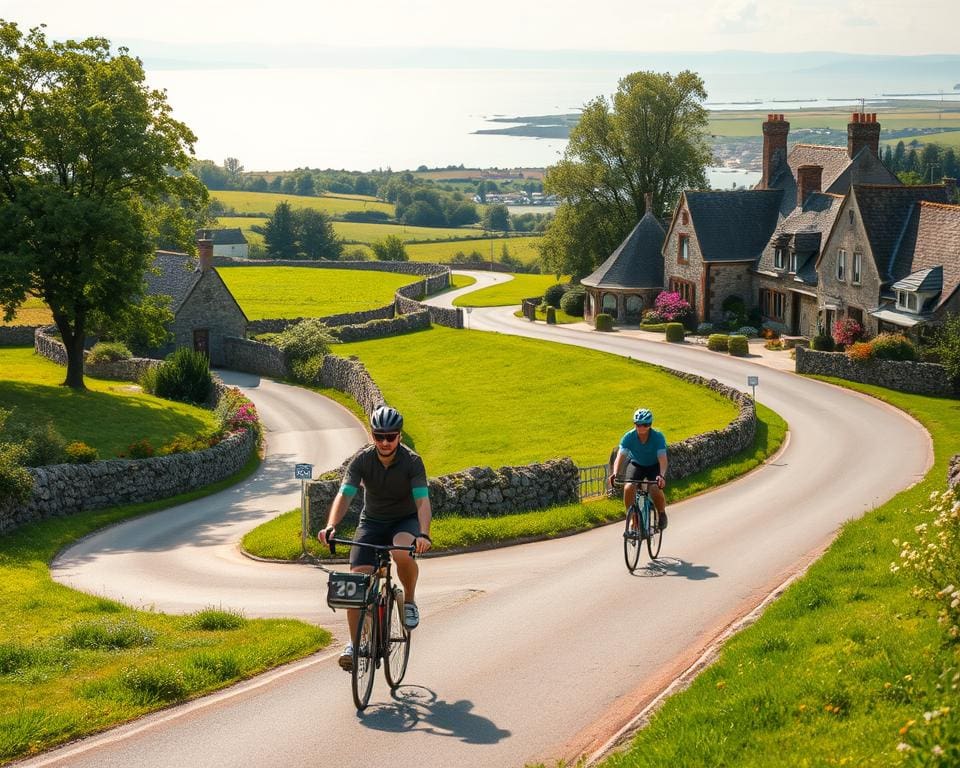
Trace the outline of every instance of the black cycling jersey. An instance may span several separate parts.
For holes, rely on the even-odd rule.
[[[397,520],[417,513],[413,489],[426,489],[428,485],[424,464],[420,456],[399,442],[394,460],[386,467],[380,462],[375,445],[368,446],[356,454],[348,466],[342,484],[356,490],[362,483],[365,493],[361,520],[368,519],[382,521]]]

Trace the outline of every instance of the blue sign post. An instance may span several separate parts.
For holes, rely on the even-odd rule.
[[[305,487],[306,481],[311,480],[313,471],[313,465],[308,463],[297,463],[295,466],[295,478],[301,480],[301,547],[302,549],[301,556],[307,555],[306,545],[306,541],[308,522]]]
[[[755,392],[757,387],[759,383],[759,376],[747,376],[747,385],[752,388],[753,407],[754,413],[754,422],[756,423],[757,418],[756,397]]]

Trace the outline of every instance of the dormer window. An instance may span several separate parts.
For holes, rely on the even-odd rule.
[[[901,290],[897,292],[897,308],[916,313],[918,309],[918,297],[916,293]]]
[[[798,262],[798,257],[796,251],[791,251],[789,258],[789,272],[794,274],[797,272]]]
[[[775,269],[782,270],[785,268],[785,253],[786,249],[779,246],[775,248],[774,259],[774,265]]]
[[[839,249],[837,256],[836,275],[836,279],[841,282],[844,282],[846,278],[846,251],[843,249]]]

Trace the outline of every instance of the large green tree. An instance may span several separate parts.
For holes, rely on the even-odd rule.
[[[582,277],[609,256],[645,212],[644,194],[653,194],[653,212],[661,217],[674,205],[683,189],[706,187],[705,167],[713,157],[706,138],[708,114],[702,103],[707,96],[701,77],[687,70],[676,75],[637,71],[622,78],[611,102],[601,96],[587,103],[577,125],[573,128],[562,160],[547,171],[543,190],[556,195],[563,201],[542,245],[542,260],[547,270]]]
[[[152,257],[159,226],[178,218],[182,200],[194,200],[183,209],[195,209],[205,193],[196,178],[187,174],[195,137],[184,124],[173,119],[164,92],[147,88],[142,64],[122,47],[114,54],[108,41],[101,38],[62,42],[48,41],[41,27],[23,33],[16,24],[0,20],[0,305],[8,319],[29,294],[40,296],[49,307],[68,353],[66,385],[83,389],[83,350],[89,316],[95,309],[108,318],[118,316],[144,294],[144,273]],[[165,226],[168,232],[178,231],[179,226]]]

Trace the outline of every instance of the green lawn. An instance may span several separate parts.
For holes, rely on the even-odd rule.
[[[406,414],[405,438],[422,456],[432,477],[477,465],[518,465],[567,455],[582,466],[606,462],[610,451],[630,425],[630,415],[641,403],[653,410],[670,443],[726,425],[735,417],[736,408],[729,400],[649,366],[614,355],[574,347],[509,336],[436,327],[432,330],[383,339],[338,345],[335,352],[338,356],[358,355],[390,403]]]
[[[407,245],[406,250],[410,260],[433,263],[450,261],[458,252],[467,255],[477,251],[486,259],[500,260],[504,245],[506,245],[509,255],[518,259],[525,264],[532,264],[538,261],[540,256],[537,246],[541,239],[541,236],[516,236],[518,237],[478,239],[452,242],[428,243],[419,243]]]
[[[558,282],[554,275],[525,274],[514,274],[512,280],[496,284],[465,295],[453,300],[456,306],[471,306],[478,307],[519,305],[523,299],[542,296],[548,287]]]
[[[238,213],[272,215],[278,203],[287,202],[293,208],[312,208],[328,214],[340,216],[349,211],[380,211],[392,216],[396,215],[394,205],[376,199],[355,196],[345,197],[331,195],[315,196],[301,196],[278,193],[264,193],[227,190],[219,190],[210,192],[210,198],[220,200],[228,210],[232,209]]]
[[[960,451],[960,401],[905,394],[847,382],[834,382],[878,397],[913,415],[932,433],[935,451],[935,466],[921,483],[846,526],[824,556],[750,627],[727,642],[718,661],[702,673],[688,690],[672,696],[634,740],[629,750],[602,763],[605,768],[675,765],[692,768],[784,766],[847,766],[955,765],[960,749],[960,696],[957,691],[958,646],[948,643],[937,624],[935,606],[912,596],[913,578],[906,570],[894,575],[889,566],[899,558],[896,539],[918,541],[914,526],[932,519],[926,503],[931,492],[944,489],[947,460]],[[897,750],[898,743],[925,743],[925,751],[905,754]],[[923,716],[945,706],[952,708],[947,715]],[[930,753],[936,744],[946,752],[943,760]]]
[[[65,368],[35,354],[32,348],[0,347],[0,404],[6,408],[14,408],[19,415],[28,414],[38,419],[49,417],[63,437],[69,441],[80,440],[98,449],[102,458],[110,458],[125,452],[132,442],[145,438],[155,447],[163,445],[179,433],[196,434],[215,427],[215,420],[212,411],[155,397],[142,392],[134,384],[85,377],[87,391],[80,392],[61,386],[65,376]]]
[[[315,317],[365,310],[390,304],[397,288],[416,282],[416,276],[385,272],[342,269],[319,269],[307,267],[254,266],[218,267],[220,274],[249,319]]]

